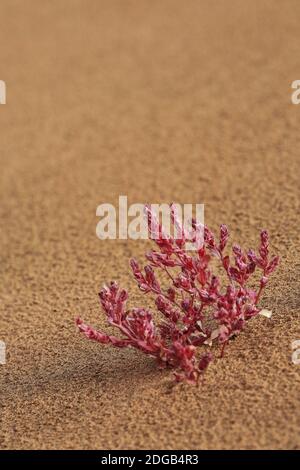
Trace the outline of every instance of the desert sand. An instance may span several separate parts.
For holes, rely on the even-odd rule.
[[[7,83],[7,104],[0,106],[1,276],[0,340],[5,341],[7,350],[6,365],[0,365],[0,449],[239,449],[300,449],[300,367],[291,362],[291,342],[300,338],[299,270],[300,266],[299,209],[300,107],[291,103],[291,83],[300,77],[300,1],[161,1],[69,0],[41,1],[0,0],[0,79]],[[128,260],[132,255],[141,260],[149,241],[100,241],[96,236],[96,207],[103,202],[115,204],[123,193],[130,203],[158,202],[205,203],[205,222],[215,231],[222,222],[228,224],[233,240],[246,247],[256,246],[261,227],[270,230],[273,252],[281,256],[281,263],[260,303],[274,312],[271,320],[257,316],[229,347],[225,358],[212,363],[201,388],[186,385],[170,388],[171,373],[158,371],[153,360],[133,350],[116,350],[88,341],[75,330],[74,319],[78,314],[95,326],[105,329],[105,320],[99,308],[97,293],[104,282],[114,279],[129,290],[133,305],[145,303],[129,273]]]

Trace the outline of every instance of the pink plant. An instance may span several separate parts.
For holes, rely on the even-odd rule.
[[[261,311],[258,302],[271,274],[276,268],[279,262],[279,257],[269,257],[269,236],[265,230],[260,233],[260,246],[257,254],[253,249],[246,252],[237,245],[233,245],[231,257],[224,253],[230,233],[225,225],[221,225],[219,239],[205,226],[200,227],[193,220],[190,239],[196,240],[200,230],[204,231],[203,244],[192,255],[185,250],[185,244],[188,235],[178,219],[175,205],[171,204],[170,209],[174,226],[180,235],[175,238],[165,234],[162,227],[149,206],[145,207],[148,223],[150,238],[154,239],[160,250],[146,253],[147,265],[142,269],[135,259],[131,259],[130,264],[135,279],[141,291],[154,296],[156,308],[162,315],[162,319],[156,326],[151,312],[145,308],[126,309],[128,294],[114,282],[104,287],[99,294],[101,304],[109,324],[119,330],[121,337],[106,334],[87,325],[79,318],[75,321],[81,331],[90,339],[117,347],[134,347],[155,358],[160,367],[174,367],[176,381],[185,381],[193,384],[197,383],[213,357],[209,349],[215,343],[220,345],[222,357],[230,338],[243,330],[246,322]],[[217,257],[227,279],[224,283],[212,270],[212,257]],[[256,269],[261,272],[258,290],[249,287],[249,280]],[[165,274],[170,285],[164,289],[155,271]],[[197,350],[201,345],[207,351],[199,357]]]

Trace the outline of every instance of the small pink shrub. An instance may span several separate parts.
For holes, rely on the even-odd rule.
[[[225,254],[229,233],[226,225],[221,225],[218,239],[205,225],[203,246],[192,255],[185,250],[186,234],[177,217],[175,205],[171,205],[172,222],[182,236],[176,238],[166,236],[161,225],[155,217],[149,206],[145,207],[148,222],[150,238],[153,238],[153,225],[158,231],[158,237],[154,240],[160,250],[146,253],[147,264],[142,269],[134,258],[129,262],[135,279],[141,291],[154,296],[156,308],[162,315],[162,320],[156,324],[150,311],[143,307],[126,310],[128,293],[114,282],[102,289],[99,294],[101,304],[109,324],[119,330],[122,335],[118,337],[96,330],[83,322],[79,317],[76,321],[79,329],[87,338],[116,347],[133,347],[157,359],[159,367],[170,367],[175,369],[175,381],[185,381],[193,384],[197,383],[213,357],[208,347],[219,343],[222,356],[230,338],[244,329],[245,323],[261,311],[258,305],[261,294],[267,283],[270,275],[277,267],[280,259],[276,256],[269,258],[269,236],[265,230],[260,233],[260,244],[258,252],[251,250],[245,252],[239,245],[233,245],[231,257]],[[226,282],[222,282],[212,269],[212,257],[216,257],[226,277]],[[260,271],[260,280],[257,289],[249,288],[249,280],[256,269]],[[164,289],[156,274],[157,269],[169,279],[169,287]],[[193,221],[192,236],[195,241],[200,227]],[[200,358],[197,352],[201,346],[205,351]]]

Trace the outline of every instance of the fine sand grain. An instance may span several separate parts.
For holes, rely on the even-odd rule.
[[[300,448],[300,367],[291,363],[291,342],[300,338],[299,270],[300,266],[299,207],[300,106],[291,104],[291,82],[300,78],[300,1],[208,1],[142,0],[131,1],[61,0],[0,0],[0,78],[7,84],[7,105],[0,105],[0,210],[1,226],[0,339],[7,343],[7,365],[0,365],[0,445],[1,449],[73,448],[123,449]],[[248,247],[256,244],[260,228],[270,230],[273,250],[283,259],[262,300],[263,306],[275,312],[271,320],[258,316],[229,347],[226,357],[210,366],[204,387],[180,386],[170,390],[170,374],[156,370],[153,360],[134,351],[109,349],[88,341],[76,332],[73,319],[77,314],[98,327],[106,325],[98,305],[97,293],[103,282],[113,279],[128,287],[133,304],[144,303],[128,272],[128,260],[132,255],[141,258],[149,242],[101,241],[95,236],[97,205],[104,202],[117,204],[119,194],[128,195],[129,202],[156,202],[205,203],[206,221],[215,231],[220,223],[228,223],[234,240]]]

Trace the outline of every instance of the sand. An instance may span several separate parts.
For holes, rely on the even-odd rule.
[[[0,105],[1,221],[0,339],[7,344],[7,364],[0,366],[0,448],[5,449],[215,449],[300,449],[300,410],[299,403],[300,367],[291,362],[291,342],[300,338],[299,268],[300,262],[299,211],[300,106],[291,104],[291,82],[299,78],[300,3],[296,1],[139,1],[27,0],[2,0],[0,7],[0,78],[7,84],[7,105]],[[246,246],[255,246],[261,227],[270,230],[273,250],[283,259],[262,300],[262,305],[274,312],[271,320],[258,316],[228,348],[227,356],[210,366],[203,388],[184,385],[170,390],[170,373],[158,371],[152,359],[134,351],[105,348],[78,335],[73,320],[77,314],[98,327],[106,327],[96,294],[103,283],[113,278],[129,289],[132,303],[139,305],[144,302],[128,272],[128,259],[133,255],[141,259],[150,242],[100,241],[96,236],[96,207],[105,201],[116,205],[120,194],[128,195],[128,202],[156,202],[205,203],[205,220],[215,231],[220,223],[228,223],[234,240]]]

